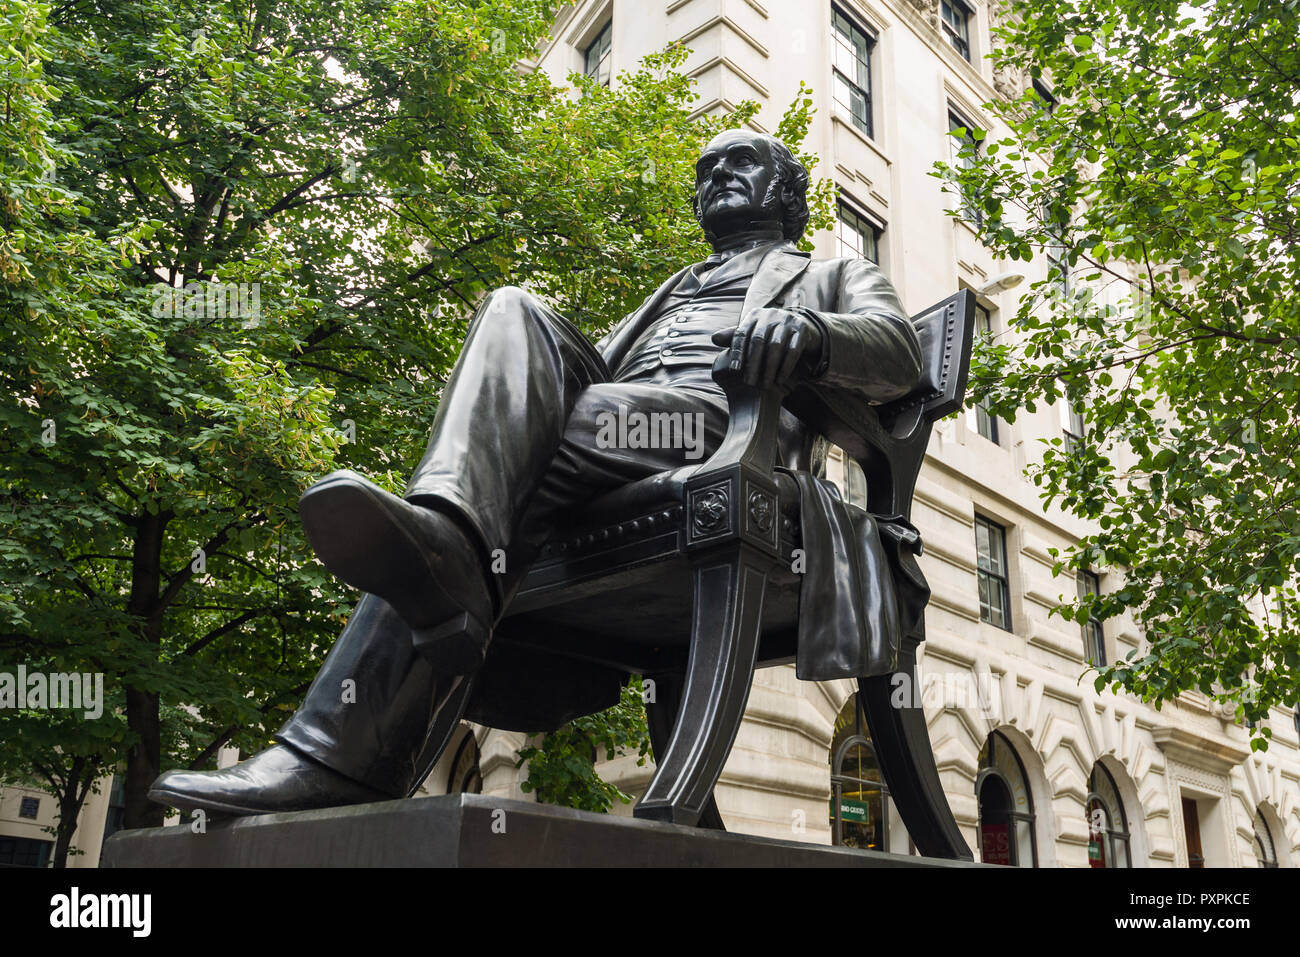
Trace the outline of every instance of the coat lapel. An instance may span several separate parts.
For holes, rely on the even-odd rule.
[[[759,263],[745,299],[741,314],[742,318],[750,309],[766,307],[792,282],[807,269],[811,254],[798,251],[792,243],[786,242],[775,246],[767,252]],[[615,370],[625,357],[628,351],[649,325],[660,313],[663,302],[692,267],[688,266],[679,271],[669,279],[636,311],[623,320],[597,345],[611,370]]]
[[[647,326],[658,314],[664,300],[688,272],[691,267],[687,266],[680,270],[659,287],[638,309],[617,324],[604,339],[597,343],[597,348],[602,354],[611,370],[616,369],[630,348],[644,331]]]
[[[809,266],[810,254],[798,251],[791,243],[785,243],[770,250],[759,264],[745,299],[741,314],[742,318],[752,309],[766,307],[793,281]]]

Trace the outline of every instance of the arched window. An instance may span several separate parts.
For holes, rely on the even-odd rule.
[[[1130,836],[1125,811],[1113,778],[1104,765],[1099,762],[1094,765],[1089,783],[1090,792],[1086,802],[1089,827],[1089,865],[1095,868],[1131,868]]]
[[[976,791],[980,814],[979,833],[981,860],[985,863],[1027,867],[1037,867],[1033,803],[1023,765],[1013,747],[1003,735],[994,730],[989,736],[979,755],[979,773],[976,780]]]
[[[887,791],[877,763],[873,745],[857,695],[853,694],[837,718],[830,751],[832,792],[830,810],[832,836],[834,845],[887,852],[889,829]]]
[[[470,731],[465,734],[458,748],[449,772],[447,794],[469,793],[477,794],[482,792],[482,781],[479,764],[479,752],[474,734]]]
[[[1261,810],[1257,810],[1254,820],[1254,830],[1256,854],[1258,865],[1263,868],[1278,868],[1278,863],[1274,841],[1268,823]]]

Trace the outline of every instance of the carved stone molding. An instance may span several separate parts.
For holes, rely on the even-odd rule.
[[[1168,758],[1190,767],[1200,768],[1217,777],[1226,775],[1235,767],[1241,764],[1250,754],[1249,750],[1219,739],[1211,738],[1178,728],[1156,728],[1151,732],[1154,742]]]
[[[907,1],[933,26],[938,30],[940,21],[939,6],[939,0],[909,0]]]
[[[1031,83],[1031,79],[1027,73],[1018,69],[1002,65],[995,65],[993,73],[993,86],[1000,95],[1010,100],[1018,99],[1025,91]]]

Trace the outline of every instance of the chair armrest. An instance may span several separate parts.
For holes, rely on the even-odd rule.
[[[686,479],[686,503],[687,513],[685,545],[688,552],[732,543],[754,547],[774,559],[780,554],[780,496],[774,472],[778,451],[778,425],[785,390],[779,387],[759,388],[745,384],[738,370],[731,369],[730,352],[721,353],[715,362],[712,374],[726,395],[729,407],[728,430],[719,448]]]
[[[745,384],[740,372],[729,368],[729,352],[723,352],[715,362],[712,375],[723,390],[728,400],[729,416],[727,431],[721,444],[714,454],[700,465],[693,474],[697,476],[738,465],[742,465],[768,476],[772,475],[778,456],[780,411],[787,390],[776,386],[761,388]]]

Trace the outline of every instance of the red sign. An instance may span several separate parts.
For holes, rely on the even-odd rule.
[[[1012,865],[1012,860],[1010,845],[1009,825],[1005,823],[999,824],[986,824],[981,827],[981,847],[982,861],[987,864]]]

